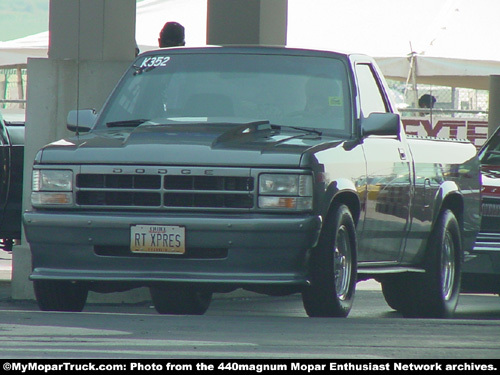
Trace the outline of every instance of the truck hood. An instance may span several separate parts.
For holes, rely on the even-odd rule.
[[[246,128],[242,125],[214,124],[162,125],[142,125],[135,128],[119,128],[92,132],[82,136],[65,139],[52,143],[43,148],[38,157],[39,162],[45,164],[124,164],[147,165],[197,165],[254,166],[274,166],[303,167],[308,161],[303,157],[306,152],[311,156],[315,149],[321,149],[325,146],[331,147],[342,142],[336,138],[309,132],[285,128],[281,129],[272,129],[268,127],[261,129]]]

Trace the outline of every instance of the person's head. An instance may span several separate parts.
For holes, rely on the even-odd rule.
[[[420,108],[433,108],[435,103],[436,103],[436,99],[434,96],[427,94],[425,94],[421,96],[418,103]]]
[[[184,27],[180,24],[176,22],[167,22],[162,29],[158,41],[160,48],[168,47],[181,46],[185,46],[185,32]]]

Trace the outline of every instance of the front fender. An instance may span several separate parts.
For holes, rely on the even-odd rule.
[[[363,194],[365,187],[356,187],[355,183],[349,179],[339,179],[330,182],[325,186],[325,190],[323,193],[322,203],[320,209],[320,214],[323,219],[328,215],[330,209],[334,203],[341,202],[348,206],[356,224],[359,219],[361,209],[360,194]]]
[[[440,186],[434,198],[432,216],[432,229],[435,225],[440,213],[444,208],[448,208],[452,210],[460,224],[460,226],[463,232],[463,222],[464,198],[460,188],[455,181],[444,181]]]

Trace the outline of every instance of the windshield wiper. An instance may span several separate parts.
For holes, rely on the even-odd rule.
[[[291,129],[301,131],[308,133],[314,133],[321,136],[322,134],[322,132],[318,130],[311,128],[299,127],[283,125],[278,125],[272,124],[271,127],[273,129],[280,130],[283,128]]]
[[[145,122],[149,121],[149,119],[135,119],[133,120],[123,120],[119,121],[107,122],[106,125],[108,127],[136,127],[140,125]]]
[[[156,66],[143,66],[133,65],[133,67],[135,70],[133,74],[135,76],[143,73],[144,72],[148,72],[156,68]]]

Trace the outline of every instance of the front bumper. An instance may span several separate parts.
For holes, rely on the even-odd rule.
[[[226,284],[241,286],[250,284],[293,285],[304,285],[308,282],[306,261],[308,252],[317,242],[321,228],[321,219],[317,216],[234,214],[201,214],[151,213],[145,214],[88,212],[84,213],[44,212],[25,212],[23,217],[26,236],[31,248],[33,269],[30,279],[34,280],[51,279],[96,282],[120,282],[133,283],[140,286],[158,282],[180,282]],[[130,226],[135,224],[168,225],[180,225],[186,227],[186,247],[188,256],[149,254],[133,254],[130,250]]]

